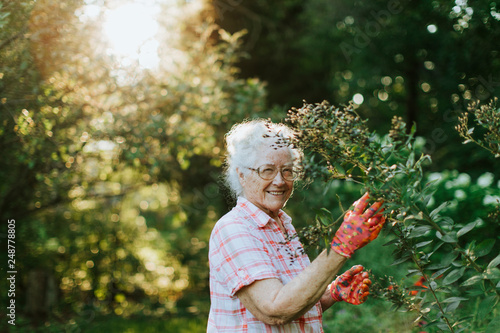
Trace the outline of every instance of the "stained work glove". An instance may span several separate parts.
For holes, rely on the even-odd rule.
[[[383,209],[375,215],[384,202],[380,201],[375,203],[368,209],[364,211],[368,204],[369,194],[365,193],[358,201],[354,203],[354,207],[353,211],[348,211],[345,216],[342,224],[335,234],[332,243],[332,249],[340,255],[350,258],[357,249],[361,248],[376,238],[382,229],[385,219],[381,214]]]
[[[364,267],[360,265],[356,265],[338,277],[336,279],[329,287],[330,293],[333,299],[338,302],[343,301],[355,305],[359,305],[366,301],[367,297],[369,294],[369,287],[372,283],[368,276],[368,272],[364,271]]]

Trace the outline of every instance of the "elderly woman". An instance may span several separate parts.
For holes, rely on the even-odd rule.
[[[355,266],[331,282],[352,253],[377,237],[385,221],[379,209],[383,203],[377,201],[367,210],[368,194],[364,195],[345,216],[343,223],[332,240],[332,251],[324,251],[311,263],[303,251],[290,218],[282,209],[292,194],[294,182],[299,176],[298,168],[301,158],[301,152],[287,144],[287,140],[293,135],[291,130],[284,125],[262,120],[257,120],[235,125],[226,137],[227,147],[227,181],[237,200],[236,206],[218,221],[211,234],[209,248],[211,305],[207,332],[322,332],[322,313],[336,302],[345,301],[356,305],[365,302],[371,282],[362,266]]]

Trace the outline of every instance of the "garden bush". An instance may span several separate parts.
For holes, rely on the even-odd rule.
[[[393,258],[391,266],[402,266],[406,272],[403,278],[385,275],[375,277],[376,281],[372,289],[374,294],[391,302],[394,309],[414,312],[416,325],[425,326],[426,331],[442,331],[459,332],[467,330],[480,330],[493,331],[498,329],[498,310],[500,278],[498,247],[499,212],[498,187],[495,188],[493,173],[484,173],[473,186],[469,177],[451,172],[426,174],[424,169],[432,163],[430,156],[424,153],[422,142],[415,138],[415,125],[410,130],[401,118],[393,117],[390,132],[384,135],[370,131],[365,120],[358,115],[352,105],[340,108],[325,102],[305,105],[300,108],[291,108],[287,120],[297,133],[297,139],[290,143],[304,149],[304,169],[306,179],[321,179],[331,185],[340,180],[357,184],[375,200],[384,200],[386,220],[386,238],[391,239],[385,245],[392,249]],[[315,222],[303,228],[299,234],[305,245],[315,249],[327,248],[343,216],[337,218],[327,208],[322,208],[316,216]],[[480,116],[497,117],[498,111],[493,103],[485,107],[474,106],[470,111],[479,110],[476,122],[487,130],[480,145],[490,149],[497,148],[496,135],[500,128]],[[462,119],[459,132],[467,125]],[[467,128],[465,135],[471,135],[473,131]],[[343,212],[348,210],[340,203]]]

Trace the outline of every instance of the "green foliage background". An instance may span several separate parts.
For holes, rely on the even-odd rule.
[[[106,42],[100,38],[100,24],[79,19],[83,5],[114,6],[113,1],[89,1],[22,0],[0,2],[0,180],[1,304],[7,304],[7,221],[16,220],[16,331],[114,330],[119,331],[180,331],[184,329],[178,318],[191,318],[189,332],[204,331],[209,305],[207,245],[212,226],[232,205],[220,180],[224,151],[223,136],[234,123],[257,116],[283,122],[289,108],[326,99],[336,105],[347,104],[357,94],[363,95],[363,103],[355,105],[356,112],[368,120],[368,126],[381,134],[389,132],[392,117],[400,116],[409,124],[416,123],[416,147],[433,159],[424,169],[425,180],[438,180],[429,210],[448,200],[451,204],[442,212],[459,224],[488,219],[497,207],[500,196],[499,158],[476,145],[463,143],[455,127],[470,101],[486,103],[500,92],[499,5],[489,1],[328,1],[324,0],[302,1],[207,1],[202,10],[171,12],[171,2],[161,1],[160,56],[163,65],[156,70],[144,70],[135,65],[123,68],[106,53]],[[298,185],[286,208],[298,229],[315,224],[316,212],[326,206],[336,217],[363,193],[362,185],[338,180]],[[351,331],[410,332],[419,330],[412,314],[392,314],[389,302],[372,298],[361,307],[342,305],[325,313],[325,331]],[[374,277],[393,276],[395,280],[411,285],[417,277],[408,277],[406,264],[391,266],[394,248],[381,246],[393,237],[387,229],[375,243],[352,260],[372,270]],[[468,240],[497,239],[488,259],[498,255],[499,235],[479,226],[468,234]],[[475,326],[486,329],[480,304],[460,305],[475,312]],[[188,8],[193,2],[178,1],[179,8]],[[483,132],[479,125],[473,134],[482,139]],[[0,328],[12,329],[3,319]],[[498,218],[492,222],[498,232]],[[175,59],[172,50],[183,56]]]

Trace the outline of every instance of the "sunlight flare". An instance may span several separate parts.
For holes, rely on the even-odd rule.
[[[111,47],[106,51],[111,55],[117,57],[124,67],[137,61],[141,67],[151,69],[157,67],[159,63],[158,49],[159,43],[155,38],[159,27],[156,17],[160,11],[158,5],[150,5],[140,2],[134,2],[112,9],[106,11],[103,27],[104,34],[109,41]]]

